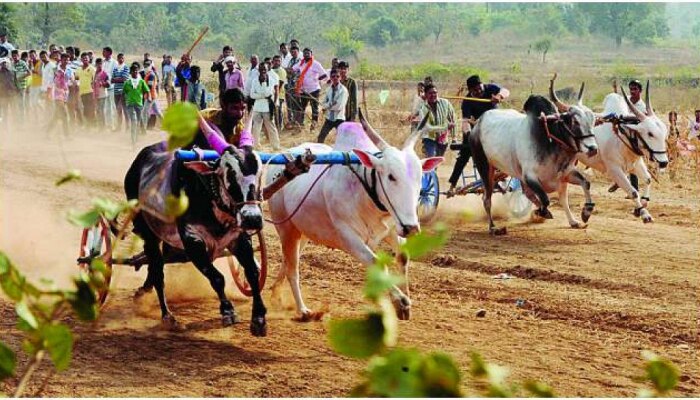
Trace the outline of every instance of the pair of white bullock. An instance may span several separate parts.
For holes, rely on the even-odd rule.
[[[284,222],[275,226],[282,242],[283,266],[273,287],[277,287],[286,277],[292,289],[298,312],[304,320],[317,317],[303,302],[299,280],[299,258],[303,246],[308,240],[344,251],[367,266],[375,261],[375,249],[384,240],[394,248],[405,279],[404,288],[394,287],[391,294],[399,319],[409,319],[411,302],[408,296],[408,258],[397,250],[405,237],[420,230],[416,209],[422,173],[431,170],[444,160],[441,156],[420,160],[413,149],[421,133],[413,132],[401,149],[388,145],[361,115],[362,124],[346,123],[339,126],[334,147],[313,143],[304,143],[293,150],[310,149],[315,152],[339,151],[354,152],[362,163],[356,166],[312,166],[309,173],[296,178],[269,200],[272,219]],[[560,115],[542,115],[540,120],[511,110],[490,110],[483,115],[471,135],[472,144],[480,145],[491,171],[494,167],[522,181],[525,192],[534,203],[541,205],[541,196],[527,186],[529,182],[548,193],[557,191],[571,227],[584,227],[572,216],[568,203],[567,185],[572,182],[582,185],[587,197],[581,217],[586,221],[593,209],[588,182],[574,168],[574,159],[609,176],[630,195],[635,203],[635,215],[641,216],[644,222],[651,222],[652,218],[627,178],[627,173],[633,170],[646,182],[645,199],[649,198],[651,177],[642,158],[646,152],[662,169],[668,162],[666,151],[667,128],[655,114],[649,99],[649,82],[646,91],[647,115],[637,111],[624,92],[622,96],[612,93],[605,97],[603,114],[597,115],[582,103],[583,84],[576,105],[566,105],[556,97],[551,79],[550,96]],[[562,128],[569,134],[568,156],[548,168],[535,150],[542,137],[533,137],[532,124],[544,123],[548,141],[556,146],[556,139],[546,127],[566,121]],[[281,169],[271,168],[266,179],[270,182]],[[505,233],[496,229],[490,220],[491,233]]]

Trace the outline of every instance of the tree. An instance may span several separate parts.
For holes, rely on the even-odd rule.
[[[384,16],[377,19],[370,24],[370,29],[368,33],[368,38],[369,42],[377,46],[382,47],[396,40],[400,37],[400,27],[394,19]]]
[[[353,56],[359,63],[358,52],[363,48],[364,44],[361,40],[354,38],[353,32],[349,27],[345,26],[346,27],[335,27],[325,32],[322,36],[329,44],[333,49],[335,56],[340,57],[344,57]]]
[[[85,20],[84,10],[80,4],[72,3],[34,3],[29,6],[33,21],[34,28],[38,29],[41,35],[40,39],[40,43],[47,46],[56,30],[66,27],[70,27],[76,30],[82,30],[84,26]]]
[[[639,43],[668,35],[669,29],[664,16],[664,10],[665,4],[661,3],[577,3],[577,7],[583,13],[589,16],[590,20],[589,31],[593,33],[600,33],[614,39],[616,47],[621,47],[624,38],[630,38]]]
[[[15,5],[6,3],[0,3],[0,32],[6,33],[10,38],[14,38],[17,32],[17,28],[15,22]]]
[[[552,46],[552,42],[550,39],[546,38],[540,40],[535,43],[534,44],[534,49],[537,51],[542,53],[542,62],[545,63],[546,61],[546,56],[549,50],[550,50]]]

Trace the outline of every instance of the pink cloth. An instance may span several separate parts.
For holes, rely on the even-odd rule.
[[[244,86],[243,76],[240,70],[235,69],[231,74],[228,70],[225,72],[225,76],[226,90],[231,89],[238,88],[243,90]]]
[[[54,77],[53,94],[53,98],[55,101],[59,101],[68,102],[68,97],[69,84],[71,77],[70,70],[66,69],[64,70],[59,66],[56,70]]]
[[[241,130],[239,144],[238,148],[246,146],[254,147],[254,139],[252,134],[250,130],[246,129]]]

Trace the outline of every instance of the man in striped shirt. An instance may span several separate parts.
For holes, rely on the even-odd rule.
[[[129,77],[129,66],[124,61],[124,54],[118,53],[117,60],[118,64],[113,70],[111,76],[111,82],[114,88],[114,99],[116,110],[116,118],[117,122],[115,130],[116,131],[122,130],[122,117],[125,121],[125,127],[128,127],[129,123],[129,118],[127,117],[126,108],[123,91],[124,83]]]
[[[453,107],[447,99],[439,98],[437,89],[431,82],[425,86],[426,101],[421,109],[420,116],[421,122],[427,116],[427,121],[421,131],[422,137],[423,153],[425,157],[443,156],[447,148],[448,138],[454,141],[455,131],[455,112]]]

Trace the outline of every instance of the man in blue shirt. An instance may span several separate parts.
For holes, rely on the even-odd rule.
[[[455,193],[455,188],[464,168],[468,162],[471,156],[471,151],[468,141],[469,134],[472,126],[476,124],[476,120],[487,111],[498,107],[498,103],[509,96],[509,91],[495,84],[483,84],[478,75],[474,75],[467,78],[468,99],[464,99],[461,104],[462,114],[462,126],[463,138],[458,157],[449,180],[451,186],[446,195],[451,198]]]

